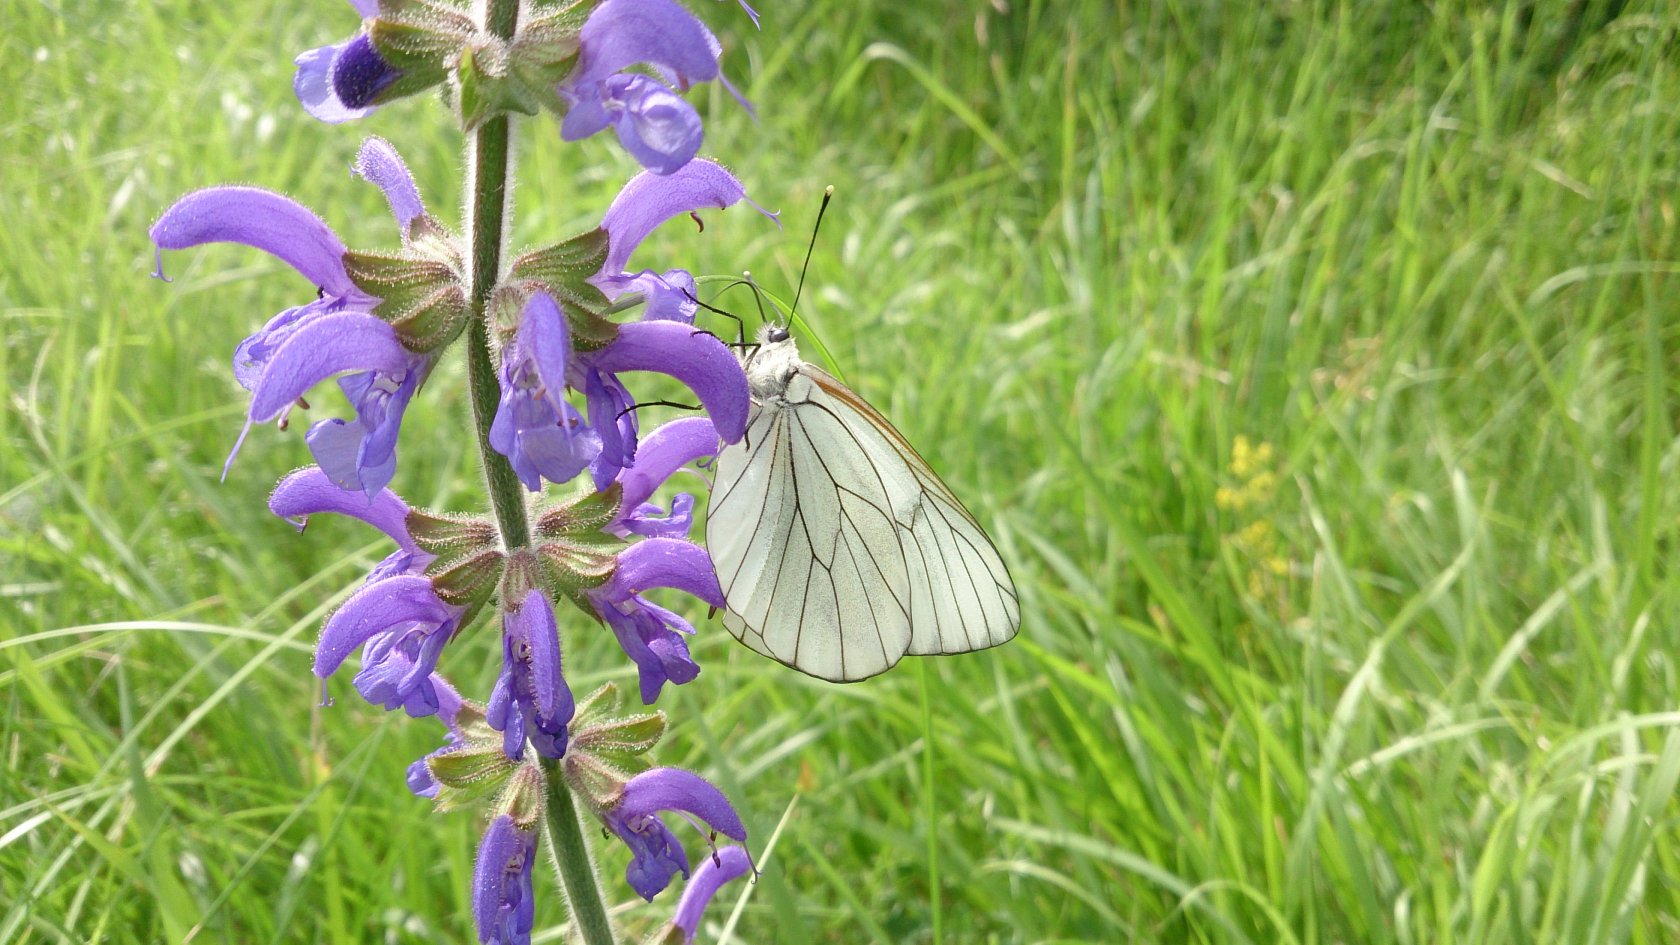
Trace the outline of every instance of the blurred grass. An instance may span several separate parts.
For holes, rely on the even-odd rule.
[[[1680,806],[1676,528],[1676,189],[1680,155],[1679,19],[1663,5],[1612,2],[1165,4],[816,2],[767,6],[760,34],[729,4],[703,4],[761,118],[754,124],[714,88],[698,89],[709,145],[788,226],[782,233],[739,211],[660,233],[640,258],[793,286],[820,188],[838,186],[801,309],[850,381],[896,420],[991,526],[1020,583],[1026,622],[1017,642],[980,656],[916,662],[859,687],[819,685],[751,655],[708,622],[695,641],[703,676],[663,700],[675,723],[661,760],[698,768],[726,786],[760,840],[787,821],[733,933],[742,942],[1664,943],[1680,938]],[[259,254],[226,246],[171,256],[174,286],[152,282],[145,226],[181,192],[219,182],[261,182],[320,209],[352,246],[393,242],[378,195],[343,171],[362,135],[383,133],[402,148],[439,216],[456,217],[459,144],[430,101],[402,103],[355,127],[311,124],[290,99],[290,56],[352,28],[342,4],[16,4],[2,44],[16,93],[0,99],[0,321],[6,395],[0,437],[0,942],[468,941],[473,816],[431,814],[402,787],[403,766],[437,743],[436,724],[382,716],[349,697],[322,711],[306,662],[318,623],[384,549],[354,523],[318,521],[302,539],[263,510],[268,483],[307,458],[299,436],[256,431],[225,486],[216,481],[244,405],[224,366],[233,343],[303,290],[295,276]],[[550,121],[524,125],[516,243],[591,227],[631,167],[607,141],[564,147]],[[466,410],[458,368],[437,375],[406,423],[397,486],[415,502],[470,509],[478,483],[458,430]],[[629,675],[610,637],[578,623],[565,636],[574,689]],[[447,668],[467,689],[487,687],[497,651],[481,633],[452,646]],[[664,919],[617,881],[625,856],[609,846],[603,866],[629,931]],[[537,921],[552,942],[563,912],[545,875]]]

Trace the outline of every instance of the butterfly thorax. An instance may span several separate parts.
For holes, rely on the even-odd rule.
[[[789,382],[803,364],[794,341],[790,338],[773,342],[764,340],[768,329],[759,331],[759,345],[742,360],[753,401],[761,404],[774,403],[783,400]]]

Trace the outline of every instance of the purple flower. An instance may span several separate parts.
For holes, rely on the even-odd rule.
[[[689,876],[687,852],[657,815],[662,811],[680,812],[692,820],[698,820],[712,830],[739,841],[746,841],[746,828],[721,791],[701,777],[686,770],[664,767],[651,769],[628,780],[618,803],[600,813],[605,826],[627,844],[633,856],[625,877],[635,891],[649,901],[667,886],[676,872]]]
[[[624,147],[645,167],[657,174],[671,174],[686,165],[698,152],[704,133],[696,110],[677,94],[696,82],[719,79],[740,99],[718,70],[720,43],[698,19],[672,0],[605,0],[592,13],[582,28],[577,66],[557,90],[569,107],[562,123],[562,137],[568,141],[582,140],[612,126]],[[649,65],[664,81],[646,75],[622,71],[638,64]]]
[[[571,354],[569,328],[559,307],[546,292],[536,291],[524,308],[515,340],[503,352],[501,374],[501,396],[489,435],[490,445],[508,458],[517,475],[530,491],[540,491],[542,477],[557,483],[569,481],[592,463],[602,450],[602,438],[596,429],[583,426],[581,416],[564,398],[567,367]]]
[[[658,428],[639,444],[635,464],[619,474],[622,494],[620,511],[607,530],[624,537],[634,534],[650,537],[686,538],[692,524],[693,496],[682,492],[673,498],[670,513],[648,500],[656,489],[678,470],[693,461],[717,453],[720,439],[713,423],[705,417],[686,417],[669,422]]]
[[[673,321],[644,321],[621,325],[614,340],[601,349],[573,357],[573,383],[585,391],[589,423],[601,438],[601,451],[591,467],[597,489],[603,489],[636,461],[637,425],[632,405],[634,401],[616,375],[629,371],[657,371],[674,377],[693,390],[724,440],[733,443],[743,436],[751,397],[739,361],[730,349],[714,336]]]
[[[641,292],[647,300],[643,319],[668,320],[692,323],[696,311],[694,278],[688,271],[674,268],[661,274],[647,268],[636,273],[626,272],[626,264],[637,247],[653,230],[671,218],[709,208],[726,209],[744,198],[744,187],[730,172],[710,160],[698,159],[666,177],[645,171],[630,180],[621,190],[603,218],[602,225],[609,237],[608,255],[600,272],[589,280],[611,300],[630,292]]]
[[[684,943],[693,943],[705,908],[723,885],[753,870],[751,858],[743,847],[729,845],[717,849],[697,867],[683,890],[671,924],[681,929]]]
[[[413,794],[420,797],[435,798],[439,792],[440,786],[431,773],[429,763],[432,758],[452,750],[465,739],[466,735],[459,723],[459,715],[463,702],[459,692],[440,675],[433,674],[432,682],[439,705],[436,715],[447,727],[444,746],[411,763],[406,772],[406,783]]]
[[[407,507],[392,491],[382,489],[367,504],[350,500],[343,491],[333,487],[321,469],[310,467],[294,471],[278,484],[268,503],[272,513],[291,520],[324,511],[346,514],[374,525],[398,542],[400,548],[375,568],[364,584],[325,623],[312,664],[316,676],[324,680],[333,674],[357,647],[363,647],[362,668],[354,679],[355,688],[371,703],[390,710],[400,707],[414,718],[438,713],[446,703],[458,707],[458,698],[439,694],[450,687],[435,674],[438,656],[455,631],[466,608],[441,601],[423,570],[434,558],[414,543],[405,523]]]
[[[341,488],[361,491],[371,500],[394,476],[396,440],[405,408],[432,368],[433,357],[408,350],[392,327],[372,314],[382,301],[357,287],[345,269],[345,245],[316,214],[286,197],[255,187],[214,187],[187,194],[167,210],[149,232],[159,252],[158,276],[162,277],[161,252],[215,242],[235,242],[261,249],[286,262],[318,288],[316,300],[283,311],[237,347],[233,363],[236,380],[253,394],[246,424],[228,457],[224,476],[253,424],[283,417],[309,388],[336,373],[354,371],[338,382],[357,413],[353,421],[329,419],[316,422],[305,437],[317,462]],[[356,170],[384,190],[406,241],[409,224],[423,211],[411,177],[390,145],[376,137],[363,144]]]
[[[511,945],[529,943],[534,913],[532,886],[532,871],[536,853],[536,834],[534,830],[523,830],[516,826],[511,816],[503,813],[491,822],[483,837],[478,852],[473,881],[473,908],[479,941],[485,945]]]
[[[575,707],[572,695],[563,677],[558,631],[550,602],[540,590],[532,589],[522,602],[504,606],[503,632],[504,663],[487,706],[488,725],[504,734],[504,752],[514,760],[523,759],[525,741],[529,740],[543,757],[560,758],[566,751],[569,724]]]
[[[327,123],[340,123],[363,117],[376,109],[376,97],[399,79],[402,74],[379,55],[367,33],[361,32],[349,40],[309,50],[296,57],[297,71],[294,78],[294,92],[306,111],[314,117]],[[379,15],[378,0],[349,0],[361,17],[371,18]]]
[[[653,587],[680,589],[717,608],[725,604],[709,555],[699,546],[676,538],[652,538],[636,543],[619,554],[613,575],[600,586],[587,592],[593,607],[613,631],[624,651],[638,666],[641,695],[645,704],[653,704],[666,681],[679,686],[696,678],[700,669],[691,659],[683,636],[694,633],[692,626],[678,614],[647,601],[640,593]]]

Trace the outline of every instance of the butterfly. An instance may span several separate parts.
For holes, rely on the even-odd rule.
[[[1014,637],[1021,621],[1017,593],[1005,563],[979,524],[931,467],[881,413],[825,371],[802,360],[787,328],[766,324],[741,360],[753,396],[746,436],[717,455],[707,515],[706,539],[727,604],[723,624],[747,647],[809,675],[840,683],[861,680],[889,670],[903,656],[963,653],[998,645]]]

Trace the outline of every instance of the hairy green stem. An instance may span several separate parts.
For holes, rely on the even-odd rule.
[[[508,459],[490,446],[489,433],[501,392],[490,345],[489,300],[501,276],[502,256],[508,213],[509,172],[512,165],[512,120],[504,114],[487,119],[473,132],[467,202],[471,266],[470,279],[473,314],[467,336],[468,377],[480,455],[488,491],[504,547],[510,550],[527,546],[531,540],[525,492]],[[578,816],[567,785],[556,762],[543,759],[547,796],[545,807],[547,832],[575,923],[585,945],[614,945],[615,940]],[[517,27],[519,0],[488,0],[485,27],[501,39],[511,39]]]
[[[604,901],[601,896],[592,858],[587,847],[571,793],[562,776],[557,761],[545,757],[542,761],[547,789],[545,816],[549,838],[574,921],[582,941],[591,945],[610,945],[614,940]]]

